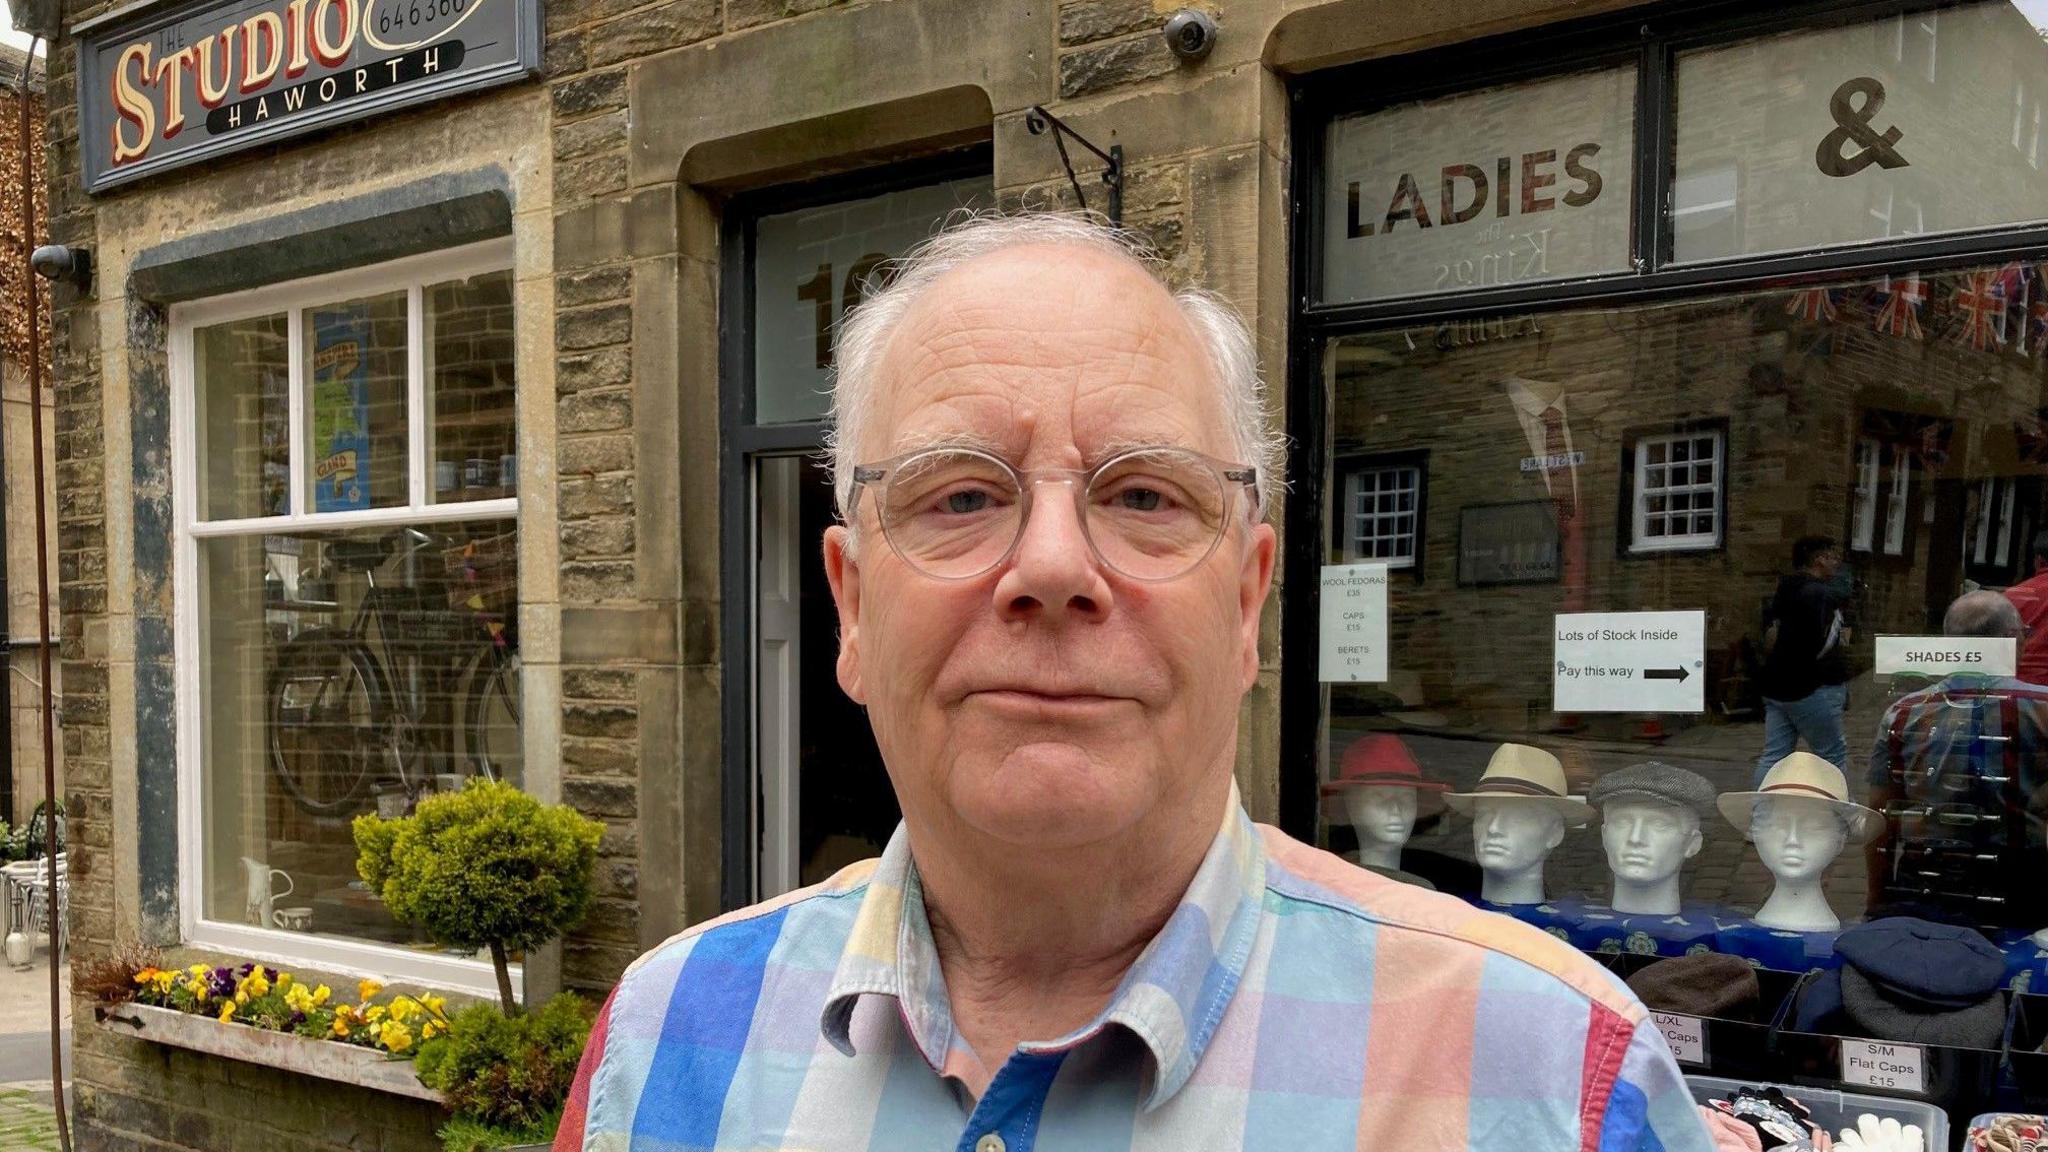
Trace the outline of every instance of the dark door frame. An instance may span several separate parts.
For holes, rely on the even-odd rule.
[[[811,421],[764,425],[754,423],[754,360],[755,302],[752,277],[757,223],[761,217],[992,172],[992,149],[985,143],[906,162],[736,195],[722,207],[719,340],[720,523],[721,781],[721,909],[730,911],[755,901],[760,788],[754,776],[752,575],[754,522],[749,517],[753,459],[762,454],[816,453],[822,450],[827,422]]]

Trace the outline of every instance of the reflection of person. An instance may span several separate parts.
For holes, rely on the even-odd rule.
[[[1840,929],[1840,920],[1829,905],[1823,883],[1826,872],[1847,843],[1862,843],[1877,829],[1878,813],[1848,800],[1846,779],[1838,767],[1807,752],[1794,752],[1772,767],[1756,791],[1723,794],[1717,803],[1726,819],[1749,835],[1761,860],[1777,881],[1771,895],[1752,919],[1763,927],[1799,932],[1826,932]]]
[[[1793,554],[1794,572],[1781,579],[1766,614],[1766,654],[1760,677],[1766,715],[1765,744],[1754,774],[1758,781],[1804,739],[1815,754],[1841,768],[1846,765],[1847,748],[1843,728],[1847,678],[1846,649],[1850,639],[1842,613],[1844,598],[1833,581],[1841,566],[1841,556],[1833,539],[1815,536],[1796,541]]]
[[[1627,914],[1678,915],[1681,906],[1680,875],[1684,862],[1698,854],[1702,846],[1701,815],[1714,809],[1715,790],[1711,782],[1694,772],[1657,762],[1646,762],[1608,773],[1592,786],[1588,799],[1600,812],[1603,845],[1613,878],[1612,910]]]
[[[1980,896],[2000,895],[2008,902],[1999,920],[2035,927],[2048,913],[2038,874],[2044,864],[2043,805],[2036,797],[2048,783],[2042,760],[2048,749],[2048,687],[2018,678],[1960,671],[1892,703],[1881,722],[1869,763],[1872,806],[1895,817],[1885,836],[1870,846],[1871,901],[1917,900],[1951,894],[1968,901],[1973,916],[1984,911]],[[1945,636],[2022,640],[2022,610],[1999,592],[1976,591],[1957,598],[1943,616]],[[1978,856],[1992,857],[1989,867],[1979,867]],[[1928,871],[1938,872],[1941,883],[1929,883]]]
[[[1426,780],[1402,739],[1389,733],[1370,733],[1352,742],[1343,753],[1336,776],[1322,787],[1325,798],[1334,798],[1342,809],[1329,817],[1351,824],[1359,843],[1359,863],[1370,868],[1399,871],[1401,851],[1411,837],[1417,816],[1441,811],[1444,783]]]
[[[2018,679],[2036,685],[2048,685],[2048,529],[2035,534],[2032,545],[2032,575],[2026,580],[2005,589],[2003,594],[2017,609],[2024,631],[2020,644],[2017,672]]]
[[[1512,743],[1499,746],[1471,793],[1449,793],[1444,799],[1457,812],[1472,817],[1474,855],[1483,872],[1482,900],[1499,905],[1541,904],[1545,900],[1543,870],[1548,854],[1561,844],[1566,827],[1583,827],[1590,819],[1593,810],[1582,800],[1567,795],[1564,770],[1556,757],[1540,749]]]
[[[555,1146],[559,1149],[1194,1148],[1338,1143],[1385,1148],[1444,1139],[1485,1152],[1561,1147],[1706,1152],[1707,1139],[1661,1035],[1636,999],[1580,953],[1455,898],[1392,882],[1250,822],[1233,784],[1241,700],[1260,677],[1260,626],[1276,552],[1261,500],[1274,459],[1249,330],[1213,297],[1172,292],[1118,234],[1073,216],[964,221],[925,246],[841,325],[837,344],[832,465],[843,524],[828,529],[822,551],[840,622],[838,682],[865,709],[905,818],[881,856],[814,886],[691,928],[634,964],[595,1023]]]

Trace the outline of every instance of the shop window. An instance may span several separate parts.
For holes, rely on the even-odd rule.
[[[1416,566],[1420,550],[1419,528],[1423,513],[1424,469],[1422,463],[1371,461],[1350,469],[1345,475],[1343,526],[1346,556],[1353,562],[1382,561],[1395,570]]]
[[[1911,489],[1912,455],[1876,439],[1867,437],[1858,441],[1856,452],[1856,485],[1849,543],[1851,551],[1896,557],[1905,553],[1908,506]]]
[[[509,243],[496,243],[172,309],[178,492],[177,659],[181,670],[180,750],[188,835],[183,886],[192,941],[447,983],[489,983],[486,962],[433,949],[414,927],[399,925],[357,875],[349,821],[362,813],[402,814],[421,798],[480,777],[522,782],[517,600],[517,441],[513,288]]]
[[[1892,52],[1893,61],[1909,74],[1916,75],[1930,84],[1937,82],[1939,71],[1939,12],[1929,11],[1916,14],[1904,14],[1896,18]]]
[[[2025,158],[2029,166],[2038,169],[2040,165],[2041,138],[2043,133],[2043,113],[2042,100],[2030,91],[2026,80],[2016,80],[2014,84],[2012,147]]]
[[[1719,543],[1722,520],[1722,435],[1718,429],[1638,436],[1631,450],[1634,461],[1630,549],[1635,552],[1672,551],[1715,547]]]

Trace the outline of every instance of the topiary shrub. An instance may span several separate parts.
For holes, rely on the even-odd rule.
[[[360,873],[398,920],[418,924],[440,944],[461,948],[489,948],[505,1017],[518,1014],[509,974],[509,951],[534,947],[575,927],[588,911],[601,824],[563,805],[544,805],[507,784],[474,778],[463,790],[422,799],[412,816],[389,820],[366,814],[352,822]]]
[[[592,1016],[584,1002],[572,993],[562,993],[532,1013],[510,1017],[489,1004],[473,1005],[454,1016],[446,1032],[422,1045],[415,1060],[420,1082],[441,1092],[456,1118],[440,1132],[447,1152],[465,1152],[524,1143],[546,1143],[553,1135],[590,1031]]]

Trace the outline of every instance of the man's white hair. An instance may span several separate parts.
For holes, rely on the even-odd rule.
[[[856,454],[865,450],[866,418],[873,411],[881,361],[900,321],[915,301],[946,273],[978,258],[1019,246],[1070,245],[1105,252],[1124,260],[1167,289],[1202,344],[1217,382],[1233,461],[1255,467],[1257,507],[1263,516],[1280,484],[1285,437],[1269,426],[1253,336],[1234,308],[1215,294],[1196,288],[1173,289],[1162,264],[1143,240],[1087,214],[1038,212],[1021,214],[967,213],[878,273],[875,283],[885,284],[843,318],[835,343],[836,369],[826,447],[839,510],[844,518],[851,505]]]

